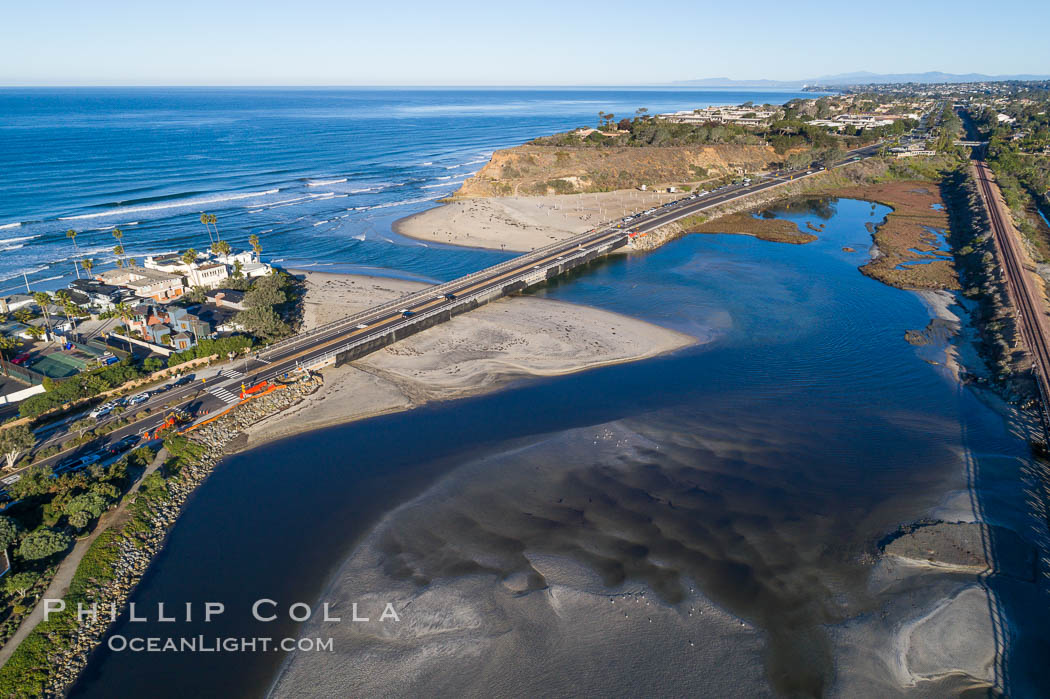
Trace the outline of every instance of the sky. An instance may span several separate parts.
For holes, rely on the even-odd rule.
[[[429,0],[312,0],[305,2],[262,0],[51,0],[35,2],[6,1],[0,17],[0,85],[641,85],[710,77],[796,80],[863,70],[881,73],[939,71],[984,74],[1050,73],[1050,1],[1028,0],[995,6],[968,0],[884,0],[873,4],[835,0],[716,2],[621,2]]]

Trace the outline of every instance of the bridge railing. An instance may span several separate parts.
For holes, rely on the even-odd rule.
[[[322,365],[332,360],[337,356],[353,348],[370,341],[375,338],[363,338],[348,341],[320,355],[312,357],[302,362],[300,366],[310,368]],[[423,320],[447,311],[450,307],[440,307],[421,312],[392,325],[387,328],[383,333],[393,333],[400,329],[408,327]],[[476,299],[491,292],[492,288],[478,290],[462,296],[457,297],[457,301],[465,303]],[[509,285],[521,281],[535,273],[535,269],[528,269],[503,281],[503,285]],[[564,262],[580,256],[580,253],[566,253]],[[263,378],[272,379],[283,372],[274,372]],[[610,244],[617,241],[613,240]]]
[[[430,286],[326,324],[271,345],[263,350],[260,354],[264,358],[279,350],[284,350],[311,341],[318,336],[356,324],[382,313],[403,307],[423,298],[442,295],[455,287],[482,277],[493,275],[533,259],[539,259],[564,246],[567,241],[563,240],[545,246],[447,282]],[[609,229],[595,229],[574,239],[580,244],[584,244],[592,237]]]

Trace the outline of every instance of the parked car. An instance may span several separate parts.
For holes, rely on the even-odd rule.
[[[20,365],[24,365],[31,355],[27,352],[22,352],[14,357],[11,361],[13,364]]]
[[[107,403],[98,406],[89,413],[89,417],[97,419],[107,416],[112,410],[114,406],[111,404]]]
[[[62,462],[55,470],[55,473],[61,473],[78,471],[86,467],[99,461],[101,457],[96,453],[91,453]]]
[[[106,450],[109,455],[117,455],[132,448],[140,442],[140,436],[136,435],[129,435],[108,446]]]

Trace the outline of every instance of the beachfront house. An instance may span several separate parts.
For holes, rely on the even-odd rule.
[[[99,308],[103,311],[112,311],[118,304],[122,302],[130,295],[128,291],[116,286],[106,284],[96,279],[80,279],[72,281],[69,285],[70,298],[79,306]]]
[[[151,299],[159,303],[166,303],[181,298],[185,291],[185,286],[182,276],[168,273],[155,269],[137,268],[118,268],[100,273],[95,278],[107,285],[127,287],[137,296],[144,299]]]
[[[188,287],[202,287],[206,289],[212,289],[222,286],[226,280],[236,275],[238,270],[243,277],[250,278],[266,275],[272,271],[270,264],[262,263],[252,251],[219,255],[208,252],[198,252],[194,260],[188,263],[184,260],[181,253],[174,253],[145,257],[144,264],[145,268],[176,275],[182,275]]]
[[[191,287],[203,287],[207,289],[214,288],[222,284],[225,280],[229,278],[229,272],[226,264],[216,263],[207,263],[193,266],[186,273],[187,284]]]
[[[140,304],[132,308],[132,314],[128,323],[130,330],[141,334],[146,341],[159,345],[170,346],[179,351],[193,347],[200,338],[210,336],[212,331],[209,325],[198,316],[180,307],[160,307],[149,304]]]
[[[0,297],[0,313],[7,314],[12,313],[21,308],[29,307],[35,303],[34,297],[28,294],[14,294],[3,297]]]

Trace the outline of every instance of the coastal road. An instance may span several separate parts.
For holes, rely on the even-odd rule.
[[[214,414],[238,402],[242,384],[248,386],[327,361],[342,351],[380,337],[399,327],[417,322],[420,316],[441,312],[472,298],[481,297],[532,278],[545,267],[574,257],[585,256],[625,245],[632,237],[648,233],[676,221],[775,187],[817,175],[824,169],[816,167],[804,170],[773,172],[749,184],[730,185],[702,195],[695,194],[630,217],[630,221],[619,220],[571,238],[551,244],[449,282],[435,285],[292,337],[228,364],[219,375],[162,393],[126,411],[124,417],[151,408],[152,415],[111,432],[107,442],[114,442],[127,435],[152,431],[163,422],[168,406],[183,408],[194,415]],[[827,168],[837,168],[877,154],[881,144],[875,144],[846,153],[846,157]],[[98,447],[87,445],[81,449],[54,456],[39,463],[54,465]],[[70,438],[61,430],[40,444],[39,448]],[[101,420],[99,425],[114,420],[115,416]]]
[[[1007,291],[1012,303],[1017,310],[1021,336],[1032,358],[1041,400],[1044,427],[1050,430],[1050,412],[1048,400],[1050,396],[1050,344],[1045,305],[1030,272],[1025,265],[1020,243],[1020,237],[1006,211],[992,173],[983,160],[977,160],[974,167],[979,188],[992,227],[993,237],[1004,275]]]

